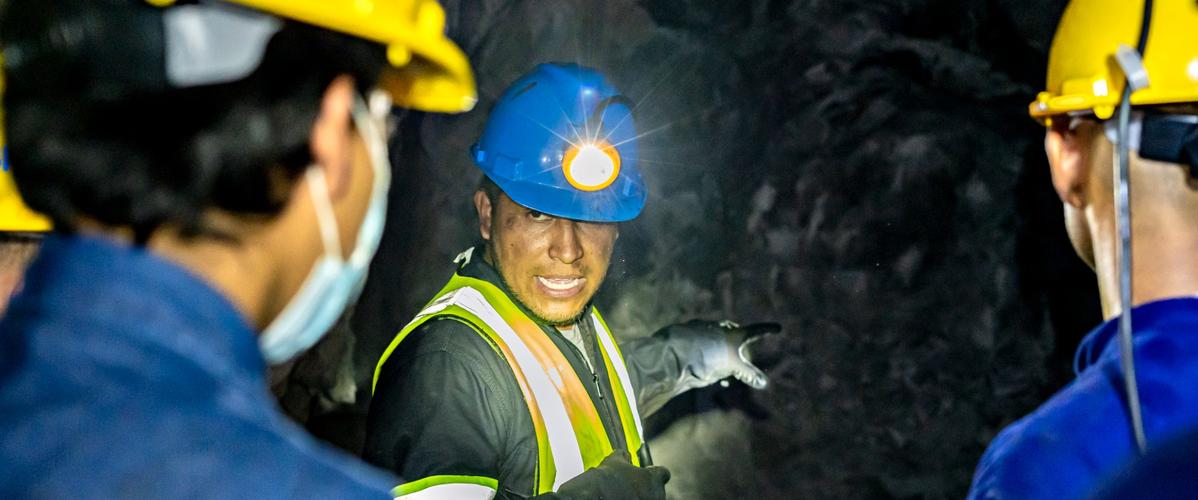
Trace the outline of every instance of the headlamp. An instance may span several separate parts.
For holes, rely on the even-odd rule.
[[[621,163],[619,154],[615,147],[606,141],[573,145],[565,152],[562,165],[565,177],[572,186],[582,191],[597,191],[605,188],[612,184],[619,175]]]

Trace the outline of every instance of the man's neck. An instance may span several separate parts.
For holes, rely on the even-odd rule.
[[[146,248],[151,252],[182,267],[202,279],[233,304],[251,326],[260,331],[283,309],[307,276],[311,266],[286,265],[294,259],[315,262],[314,250],[297,246],[293,242],[317,239],[316,229],[300,224],[282,222],[294,219],[295,203],[291,203],[283,214],[268,219],[254,220],[230,216],[213,211],[205,215],[208,227],[220,232],[221,236],[206,234],[185,237],[176,227],[164,226],[157,229],[146,243]],[[128,228],[105,226],[89,221],[83,221],[80,225],[82,231],[127,245],[133,244],[133,234]]]
[[[1144,210],[1139,213],[1133,212],[1134,223],[1132,232],[1133,280],[1132,305],[1138,305],[1168,298],[1198,295],[1198,258],[1194,255],[1198,247],[1198,226],[1193,219],[1184,213]],[[1095,242],[1103,242],[1095,247],[1095,263],[1104,318],[1109,320],[1121,314],[1119,278],[1119,261],[1116,257],[1119,243],[1113,224],[1109,223]]]
[[[267,303],[274,294],[269,291],[278,284],[272,275],[277,267],[271,257],[257,245],[239,245],[231,242],[204,238],[181,238],[176,234],[160,230],[150,240],[147,246],[153,252],[181,266],[204,280],[232,303],[255,329],[262,329],[280,306]]]

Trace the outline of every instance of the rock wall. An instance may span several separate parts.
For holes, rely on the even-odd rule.
[[[573,61],[603,69],[636,102],[650,200],[642,218],[623,226],[612,272],[598,299],[615,331],[627,338],[647,334],[668,323],[694,318],[780,321],[787,331],[763,353],[774,384],[755,394],[737,385],[685,394],[650,421],[655,459],[673,470],[672,498],[960,498],[984,446],[1001,426],[1026,412],[1067,379],[1066,361],[1081,334],[1099,321],[1092,276],[1069,249],[1040,148],[1041,131],[1024,113],[1042,82],[1047,49],[1063,0],[748,0],[736,2],[685,0],[446,0],[451,35],[468,52],[476,68],[482,98],[477,111],[462,116],[406,115],[394,151],[396,174],[386,236],[356,313],[313,353],[275,376],[282,405],[317,434],[352,451],[360,447],[373,365],[392,336],[449,277],[452,257],[478,239],[469,199],[480,175],[469,161],[467,150],[482,129],[486,112],[508,83],[540,61]]]

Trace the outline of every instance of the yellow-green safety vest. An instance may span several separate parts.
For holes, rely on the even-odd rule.
[[[449,282],[421,312],[400,331],[385,351],[377,364],[372,385],[372,393],[384,363],[406,337],[421,325],[435,318],[452,318],[470,326],[508,361],[528,408],[537,438],[538,458],[534,482],[537,495],[554,491],[564,482],[599,464],[613,449],[597,409],[570,363],[537,323],[523,312],[508,295],[490,282],[455,274]],[[594,307],[583,320],[592,322],[601,347],[602,359],[614,393],[613,397],[633,464],[640,465],[637,453],[643,442],[643,431],[635,394],[621,353],[609,329]],[[459,483],[460,476],[437,476],[440,483]],[[408,494],[412,489],[406,484],[397,488],[397,493]],[[475,481],[489,478],[470,478]]]

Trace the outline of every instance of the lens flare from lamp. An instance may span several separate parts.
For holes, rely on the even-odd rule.
[[[574,187],[583,191],[597,191],[605,188],[612,184],[618,176],[620,171],[620,157],[615,147],[605,141],[597,143],[589,143],[570,147],[563,159],[563,171],[568,182]]]

